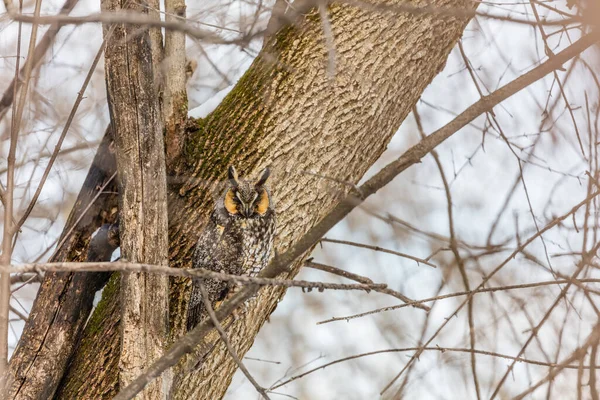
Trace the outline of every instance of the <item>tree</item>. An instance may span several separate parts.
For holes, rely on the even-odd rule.
[[[245,172],[257,171],[268,164],[274,164],[273,191],[278,203],[278,226],[277,253],[284,254],[299,241],[315,244],[319,237],[310,230],[345,206],[346,213],[354,207],[347,199],[357,196],[354,186],[378,159],[431,80],[440,72],[473,12],[469,2],[437,2],[433,5],[371,5],[359,3],[307,6],[307,15],[276,15],[274,32],[252,65],[215,111],[205,118],[189,121],[185,132],[167,133],[169,183],[168,187],[170,267],[189,268],[191,252],[203,220],[212,206],[211,182],[224,179],[229,164],[243,165]],[[126,387],[118,368],[122,298],[118,272],[109,279],[107,273],[47,273],[10,366],[15,379],[11,389],[12,398],[110,398]],[[52,261],[82,261],[90,235],[101,223],[115,220],[116,194],[91,200],[107,188],[114,188],[115,165],[110,150],[114,133],[109,130],[101,143],[92,169],[66,226],[76,226],[73,235],[65,231],[65,239]],[[219,398],[226,392],[237,366],[214,331],[205,340],[211,348],[198,370],[189,367],[199,354],[183,359],[173,370],[172,398]],[[226,327],[231,344],[238,354],[244,354],[286,290],[281,285],[266,286],[241,315]],[[417,149],[391,167],[382,183],[365,187],[371,192],[358,191],[358,198],[375,191],[405,168],[415,163],[456,130],[524,86],[521,82],[478,108],[442,134],[424,139]],[[183,331],[189,279],[171,279],[170,314],[170,341],[176,346]],[[595,42],[589,37],[528,78],[531,82],[545,75]],[[94,291],[108,281],[101,301],[88,322]],[[461,259],[453,232],[449,245],[461,270]],[[303,262],[295,255],[293,266],[283,277],[293,278]],[[111,59],[107,56],[109,94],[111,78],[124,71],[111,70]],[[148,79],[155,67],[128,74]],[[140,60],[156,67],[156,59],[146,58]],[[205,39],[219,41],[217,37],[206,35]],[[26,20],[24,16],[15,14],[12,18]],[[148,18],[137,25],[152,24]],[[133,28],[129,33],[135,38],[138,34]],[[467,291],[471,290],[465,277]]]

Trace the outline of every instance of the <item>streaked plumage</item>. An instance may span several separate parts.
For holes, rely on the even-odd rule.
[[[264,169],[257,181],[239,179],[235,167],[230,167],[227,187],[217,202],[208,222],[199,239],[194,253],[193,268],[203,268],[214,271],[240,275],[255,276],[267,265],[272,248],[275,231],[275,215],[269,193],[265,186],[269,173],[269,168]],[[188,306],[187,329],[191,330],[206,316],[198,281],[193,280],[191,298]],[[234,286],[217,280],[207,279],[203,282],[212,305],[224,299]]]

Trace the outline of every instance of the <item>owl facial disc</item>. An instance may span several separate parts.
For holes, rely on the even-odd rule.
[[[241,180],[234,166],[230,166],[228,170],[228,178],[230,186],[227,190],[224,197],[224,206],[229,214],[245,218],[255,218],[263,216],[268,210],[270,205],[269,193],[264,186],[271,172],[268,167],[261,172],[260,177],[257,181],[253,183],[249,180]]]

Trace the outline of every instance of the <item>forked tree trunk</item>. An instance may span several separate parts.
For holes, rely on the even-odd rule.
[[[348,186],[304,173],[310,171],[344,181],[356,183],[380,155],[425,88],[443,67],[450,51],[460,37],[468,18],[390,13],[336,5],[329,8],[329,17],[333,29],[336,61],[335,78],[327,75],[328,58],[321,22],[317,13],[311,13],[295,28],[286,28],[270,39],[250,68],[218,108],[204,120],[198,120],[188,131],[181,157],[171,169],[174,173],[169,193],[171,266],[188,268],[191,262],[191,251],[203,222],[212,206],[210,182],[224,179],[227,166],[235,164],[243,174],[255,173],[266,165],[272,165],[273,175],[270,181],[278,215],[278,233],[275,243],[277,251],[282,252],[318,221],[350,190]],[[113,277],[104,293],[103,299],[87,326],[82,340],[56,394],[56,398],[109,398],[117,392],[119,346],[118,279]],[[237,367],[220,342],[204,361],[200,370],[191,372],[187,362],[175,368],[174,399],[215,399],[223,396]],[[250,348],[257,333],[284,293],[283,288],[264,288],[228,330],[235,348],[241,356]],[[173,280],[170,301],[173,341],[183,332],[189,281]],[[465,0],[437,0],[433,6],[471,8],[473,3]],[[298,271],[298,263],[291,276]]]

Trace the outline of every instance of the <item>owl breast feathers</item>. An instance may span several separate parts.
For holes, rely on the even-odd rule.
[[[203,268],[213,271],[238,275],[255,276],[268,264],[275,234],[275,214],[268,191],[265,185],[271,171],[265,167],[257,181],[240,179],[233,165],[229,170],[227,187],[217,201],[206,226],[200,236],[194,253],[193,268]],[[200,288],[201,281],[194,279],[192,285],[192,292],[188,307],[187,324],[188,331],[194,328],[207,314],[204,308]],[[225,299],[227,295],[235,290],[237,285],[211,279],[207,279],[201,282],[205,287],[210,303],[214,304]]]

